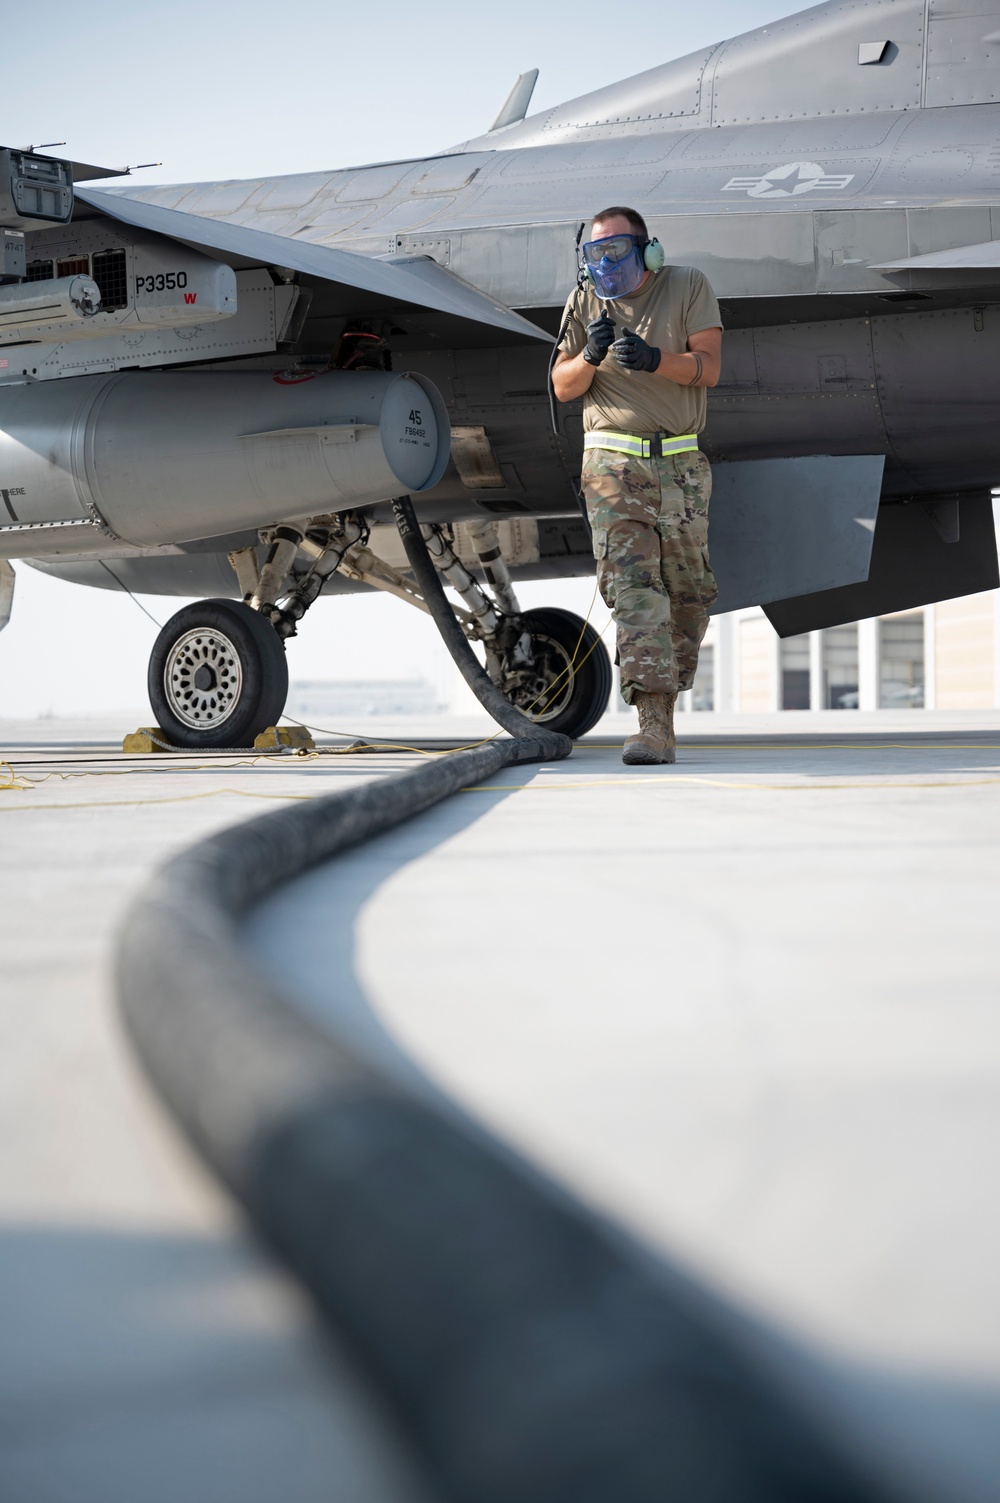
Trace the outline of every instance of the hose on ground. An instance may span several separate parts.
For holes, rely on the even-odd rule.
[[[162,868],[128,912],[119,939],[115,976],[126,1029],[152,1083],[197,1151],[240,1201],[264,1241],[299,1278],[411,1448],[438,1503],[686,1503],[878,1503],[883,1494],[829,1436],[788,1382],[775,1377],[774,1357],[741,1319],[683,1274],[634,1251],[621,1235],[470,1122],[352,1043],[331,1016],[320,1027],[248,949],[240,927],[253,906],[278,886],[511,764],[565,757],[569,739],[539,729],[506,702],[479,667],[447,603],[408,504],[398,504],[413,572],[468,682],[513,735],[234,826],[192,847]],[[516,958],[497,950],[493,971],[498,985],[517,986]]]
[[[517,739],[532,738],[547,749],[547,756],[553,760],[569,756],[573,744],[569,737],[542,728],[509,702],[480,665],[448,601],[438,572],[431,559],[409,498],[401,497],[393,501],[393,513],[414,579],[444,642],[467,684],[494,720]]]
[[[773,1355],[738,1316],[681,1273],[638,1254],[612,1229],[466,1120],[363,1052],[338,1030],[336,1013],[319,1027],[281,979],[269,977],[241,937],[247,911],[271,890],[505,766],[552,756],[551,738],[534,735],[480,746],[234,826],[180,854],[161,870],[128,913],[117,947],[117,988],[127,1030],[149,1077],[196,1150],[241,1202],[263,1240],[301,1281],[407,1442],[439,1503],[693,1503],[875,1503],[883,1497],[775,1369]],[[492,984],[517,986],[516,957],[497,950]]]

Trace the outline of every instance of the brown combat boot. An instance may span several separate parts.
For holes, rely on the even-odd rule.
[[[638,734],[629,737],[624,744],[622,760],[627,764],[673,764],[676,759],[676,745],[673,724],[673,713],[677,695],[668,693],[658,694],[637,691],[633,700],[638,711],[640,728]]]

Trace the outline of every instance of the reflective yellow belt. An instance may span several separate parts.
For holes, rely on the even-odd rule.
[[[695,451],[700,447],[697,435],[688,435],[673,437],[660,433],[650,439],[616,432],[596,431],[584,434],[584,449],[604,449],[645,458]]]

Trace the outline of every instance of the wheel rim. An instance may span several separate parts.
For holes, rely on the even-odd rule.
[[[575,673],[572,656],[555,638],[532,631],[531,636],[535,662],[534,670],[525,675],[509,695],[510,701],[537,723],[543,724],[556,718],[565,711],[572,698],[575,687]]]
[[[164,666],[164,689],[171,710],[186,727],[193,729],[213,728],[227,721],[234,713],[239,703],[243,684],[242,664],[233,642],[218,628],[205,627],[188,631],[170,647]]]

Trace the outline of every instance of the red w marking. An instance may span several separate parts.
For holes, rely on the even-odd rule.
[[[185,304],[194,304],[196,301],[197,293],[184,292],[184,300]]]

